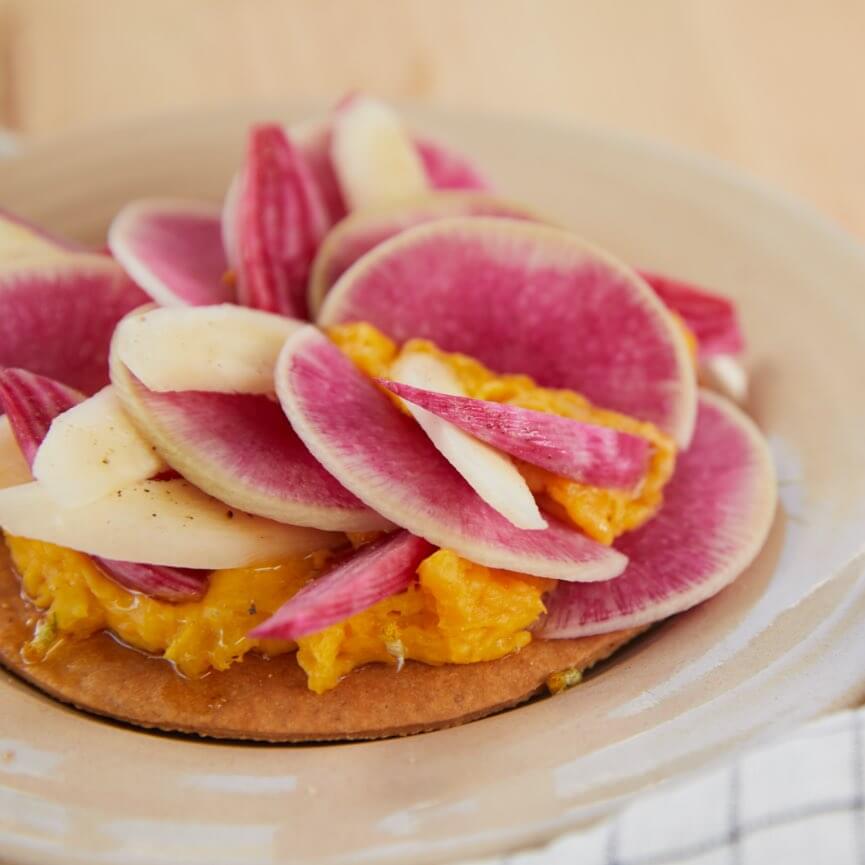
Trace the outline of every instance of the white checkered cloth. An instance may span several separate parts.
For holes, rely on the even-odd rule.
[[[745,754],[734,762],[637,797],[617,815],[592,828],[562,836],[542,849],[494,857],[462,865],[823,865],[865,865],[865,763],[863,759],[865,709],[836,713]]]

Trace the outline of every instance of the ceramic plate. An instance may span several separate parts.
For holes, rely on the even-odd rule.
[[[750,343],[753,386],[749,409],[768,436],[778,467],[782,503],[769,542],[754,566],[732,587],[699,608],[659,627],[571,692],[460,728],[398,740],[333,746],[283,747],[209,743],[189,738],[148,734],[78,714],[0,672],[0,859],[17,863],[201,863],[399,863],[439,861],[535,843],[601,813],[625,795],[714,759],[756,735],[860,698],[865,690],[865,561],[857,557],[865,536],[865,253],[846,236],[804,207],[712,163],[628,138],[511,120],[411,112],[414,124],[475,156],[504,192],[552,214],[631,263],[705,283],[739,301]],[[239,159],[248,120],[271,116],[261,111],[171,118],[42,147],[0,167],[0,203],[81,240],[100,242],[113,212],[136,196],[171,194],[219,199]]]

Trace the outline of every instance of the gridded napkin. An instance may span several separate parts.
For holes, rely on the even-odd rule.
[[[540,850],[495,857],[465,865],[719,865],[865,865],[865,761],[863,755],[865,708],[831,715],[750,752],[733,763],[638,797],[616,816],[589,830],[565,835]]]

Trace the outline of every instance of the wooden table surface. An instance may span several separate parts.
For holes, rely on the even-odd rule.
[[[333,100],[350,89],[364,89],[387,97],[453,107],[544,116],[629,130],[716,155],[809,200],[865,240],[865,0],[463,0],[0,0],[0,123],[25,135],[47,136],[143,114],[254,101]]]

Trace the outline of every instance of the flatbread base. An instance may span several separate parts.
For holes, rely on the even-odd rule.
[[[5,544],[0,546],[0,664],[51,696],[83,710],[144,727],[217,738],[291,742],[370,739],[411,734],[454,726],[515,706],[541,691],[549,674],[574,667],[584,670],[605,659],[644,629],[632,629],[594,637],[567,640],[535,641],[519,652],[494,662],[436,667],[410,662],[400,671],[377,663],[352,672],[334,689],[320,696],[310,691],[293,654],[267,659],[252,653],[225,672],[214,672],[200,679],[182,678],[168,662],[126,647],[105,633],[58,646],[43,663],[25,664],[20,657],[21,646],[31,638],[35,611],[21,596],[19,580],[12,570]]]

